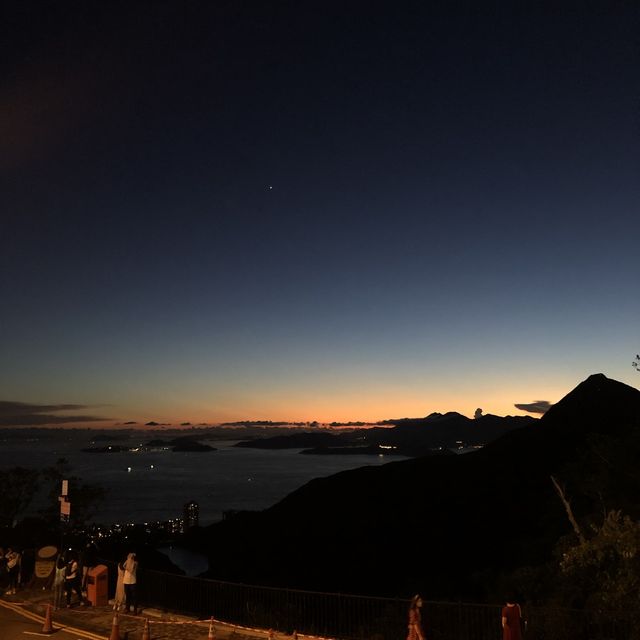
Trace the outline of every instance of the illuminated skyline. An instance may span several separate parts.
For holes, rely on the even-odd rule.
[[[90,3],[14,8],[1,28],[9,52],[3,64],[0,178],[4,195],[0,273],[0,401],[84,405],[79,413],[120,422],[209,423],[238,420],[371,421],[449,411],[518,414],[515,404],[558,399],[596,371],[636,387],[640,379],[630,363],[640,347],[637,240],[640,236],[637,9],[572,12],[559,7],[476,9],[465,14],[431,3],[377,6],[337,3],[156,3],[146,8]]]

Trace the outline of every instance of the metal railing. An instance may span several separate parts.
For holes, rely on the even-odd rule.
[[[407,617],[409,600],[300,590],[249,585],[172,574],[138,568],[138,601],[144,606],[159,608],[166,611],[189,614],[205,619],[210,618],[250,628],[269,629],[288,634],[297,633],[348,640],[401,640],[407,636]],[[528,623],[526,640],[628,640],[635,636],[629,620],[618,620],[581,610],[555,609],[544,607],[527,607],[525,613]],[[424,601],[422,617],[427,640],[498,640],[502,637],[501,620],[501,605]],[[115,591],[115,563],[108,563],[111,594]]]

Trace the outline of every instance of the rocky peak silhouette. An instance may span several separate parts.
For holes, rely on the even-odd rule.
[[[291,587],[386,595],[410,595],[417,592],[432,598],[483,597],[494,580],[516,567],[548,561],[557,539],[572,531],[549,477],[571,462],[591,432],[619,435],[638,427],[640,420],[640,391],[597,373],[581,383],[538,420],[532,420],[527,427],[511,431],[475,453],[448,457],[422,457],[349,471],[311,481],[269,509],[212,526],[202,532],[201,544],[211,554],[211,577]]]

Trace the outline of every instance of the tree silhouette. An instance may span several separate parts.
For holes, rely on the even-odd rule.
[[[0,526],[12,527],[30,505],[38,490],[39,471],[15,466],[15,468],[0,471],[0,485],[3,489],[0,493]]]

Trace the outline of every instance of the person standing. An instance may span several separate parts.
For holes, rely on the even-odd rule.
[[[120,611],[125,602],[124,577],[124,572],[123,563],[117,563],[117,578],[113,610],[116,611]]]
[[[53,606],[55,611],[62,606],[63,596],[63,592],[65,584],[65,574],[66,564],[63,556],[60,552],[56,561],[52,589],[53,587]]]
[[[20,554],[9,546],[5,555],[6,566],[8,573],[8,589],[5,595],[15,595],[19,580],[20,564]]]
[[[123,581],[125,593],[126,605],[126,612],[130,613],[132,606],[134,615],[137,615],[137,596],[136,592],[137,578],[137,571],[138,563],[135,553],[129,553],[126,560],[121,565],[124,572]]]
[[[81,605],[85,604],[81,589],[81,582],[80,569],[75,554],[70,554],[68,558],[65,570],[65,581],[66,603],[68,609],[71,605],[71,595],[73,591],[75,591]]]
[[[411,601],[408,617],[408,633],[407,640],[425,640],[425,635],[422,626],[422,619],[421,610],[423,603],[421,598],[419,595],[415,595]]]
[[[4,547],[0,547],[0,588],[4,589],[6,587],[6,583],[8,579],[6,562],[5,555]]]
[[[522,633],[521,629],[522,619],[522,614],[520,605],[515,602],[515,598],[510,598],[502,609],[501,618],[503,633],[503,640],[522,640]]]

